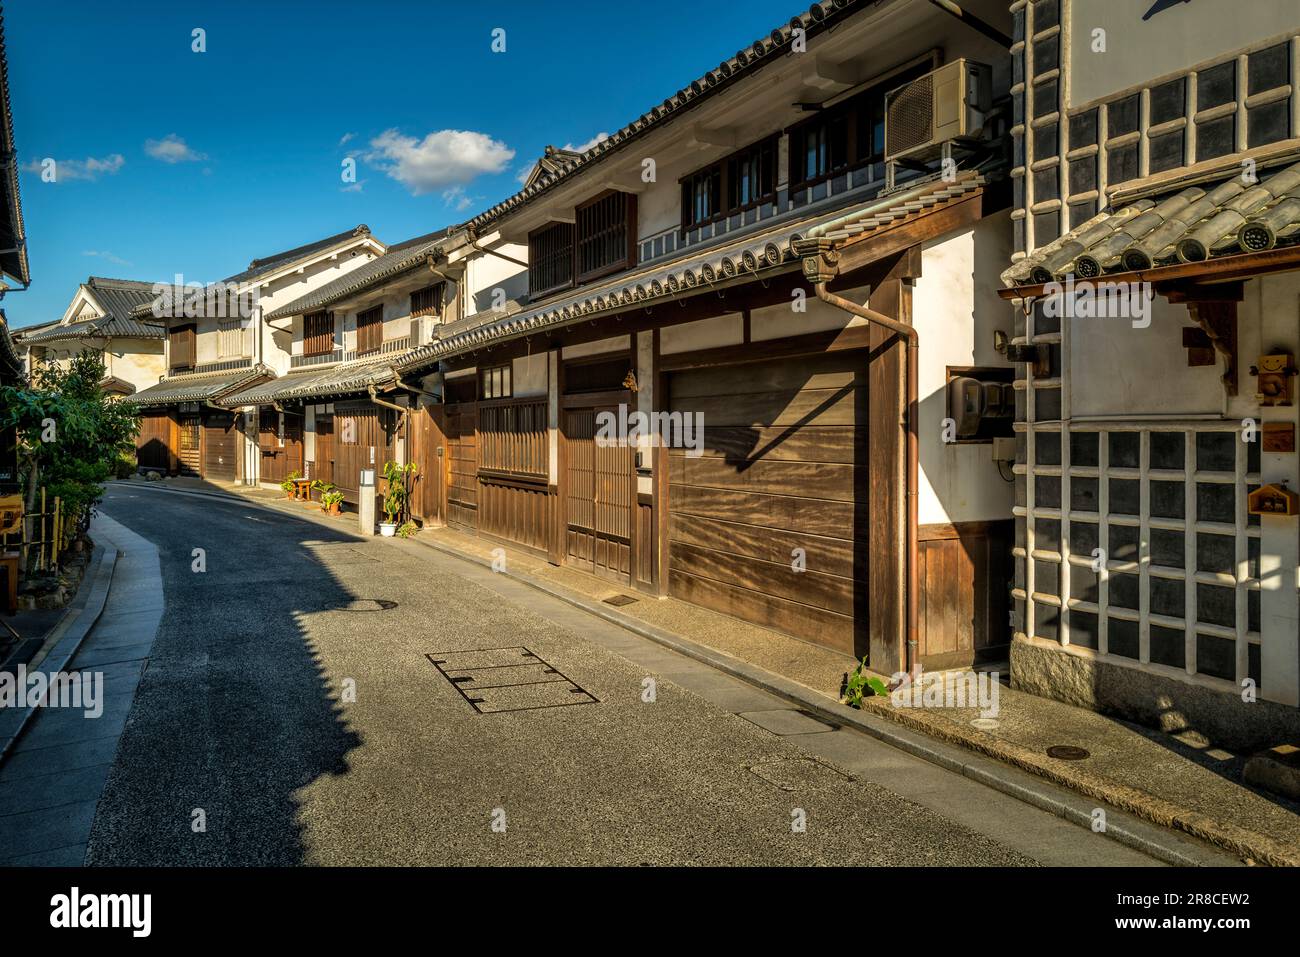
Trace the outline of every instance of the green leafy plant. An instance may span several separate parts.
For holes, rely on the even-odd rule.
[[[303,477],[302,473],[298,470],[294,470],[280,483],[280,488],[287,494],[292,494],[295,490],[295,481]]]
[[[383,509],[389,524],[397,524],[400,517],[404,516],[409,494],[406,485],[407,476],[417,474],[414,462],[401,465],[393,461],[387,461],[383,468],[383,477],[386,481],[386,489],[384,494]]]
[[[332,483],[318,479],[311,482],[311,489],[318,492],[323,496],[335,490],[336,486]]]
[[[888,685],[878,676],[867,674],[866,669],[867,660],[865,656],[852,673],[847,676],[841,696],[841,703],[860,709],[865,698],[875,696],[888,696],[889,690]]]
[[[329,511],[336,506],[341,506],[344,500],[344,493],[335,489],[331,486],[330,490],[322,492],[320,500],[321,509],[325,511]]]
[[[405,539],[411,538],[418,532],[419,528],[413,521],[407,520],[397,531],[398,537]]]
[[[61,499],[75,535],[83,535],[104,490],[103,482],[121,472],[121,460],[128,459],[134,466],[140,418],[138,407],[109,397],[99,387],[106,370],[102,351],[84,350],[62,364],[37,364],[27,382],[0,387],[0,432],[14,428],[27,512],[35,510],[40,485]]]

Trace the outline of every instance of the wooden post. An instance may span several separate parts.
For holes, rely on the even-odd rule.
[[[46,489],[42,486],[41,493],[40,516],[38,525],[39,529],[39,535],[38,568],[43,570],[47,567],[45,563],[46,559],[46,533],[45,529],[46,513]]]
[[[62,524],[61,505],[61,501],[60,497],[56,496],[54,502],[54,511],[53,515],[54,531],[52,547],[52,565],[57,567],[63,531]]]

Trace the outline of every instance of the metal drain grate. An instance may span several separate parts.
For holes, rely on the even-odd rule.
[[[510,646],[502,648],[478,649],[432,653],[425,656],[479,714],[535,710],[600,702],[599,700],[525,646]]]
[[[603,601],[614,606],[624,606],[638,601],[637,598],[624,594],[620,594],[604,599]]]

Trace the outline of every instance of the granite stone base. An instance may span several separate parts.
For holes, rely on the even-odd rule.
[[[1300,740],[1300,709],[1262,700],[1246,703],[1237,695],[1154,673],[1069,652],[1040,642],[1017,638],[1011,646],[1010,673],[1012,688],[1126,719],[1167,732],[1197,731],[1218,745],[1238,752],[1258,751],[1283,742]]]

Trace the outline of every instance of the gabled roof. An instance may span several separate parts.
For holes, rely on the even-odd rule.
[[[25,286],[31,282],[19,188],[17,162],[11,111],[2,13],[0,13],[0,249],[13,251],[0,253],[0,272],[18,281]]]
[[[1262,177],[1254,184],[1245,183],[1239,173],[1216,184],[1191,187],[1160,199],[1144,199],[1100,214],[1024,258],[1003,272],[1000,278],[1007,287],[1054,282],[1073,274],[1077,279],[1091,279],[1117,273],[1141,271],[1179,263],[1196,263],[1240,253],[1256,253],[1300,243],[1300,162]]]
[[[17,331],[17,339],[28,344],[71,338],[102,337],[161,339],[166,334],[160,325],[142,321],[137,318],[142,307],[147,311],[154,298],[154,283],[91,276],[80,287],[102,312],[100,316],[50,324]]]
[[[260,364],[255,364],[249,368],[185,374],[167,377],[155,385],[127,397],[123,401],[142,406],[167,405],[188,402],[215,401],[234,390],[274,375],[270,369]]]
[[[547,145],[542,156],[536,162],[530,171],[524,183],[525,190],[534,185],[542,175],[558,175],[566,170],[570,166],[580,160],[583,154],[578,151]]]
[[[447,228],[388,247],[386,253],[289,303],[266,314],[268,320],[302,314],[321,308],[369,287],[379,286],[387,279],[423,264],[426,260],[439,254],[448,233]]]
[[[806,39],[828,30],[847,18],[885,0],[824,0],[761,37],[624,127],[551,172],[531,177],[523,189],[464,224],[475,231],[501,217],[603,158],[616,152],[647,133],[782,57],[789,51],[797,28],[802,31]]]
[[[225,282],[246,282],[311,257],[324,250],[352,239],[372,236],[368,225],[362,224],[351,229],[290,249],[253,259],[246,270],[227,278]]]
[[[330,367],[322,370],[302,370],[231,393],[221,399],[220,404],[232,408],[270,404],[275,402],[309,398],[323,398],[347,394],[364,390],[371,385],[383,385],[395,379],[393,367],[394,356],[383,360],[363,360]]]
[[[477,349],[498,341],[655,304],[797,269],[801,265],[794,243],[821,238],[832,240],[891,229],[957,200],[977,194],[987,182],[983,173],[968,169],[950,183],[933,177],[893,194],[798,218],[791,218],[734,241],[688,251],[672,261],[643,268],[554,297],[511,316],[484,323],[476,316],[436,329],[441,338],[393,361],[397,372],[415,372],[428,367],[441,358]]]

